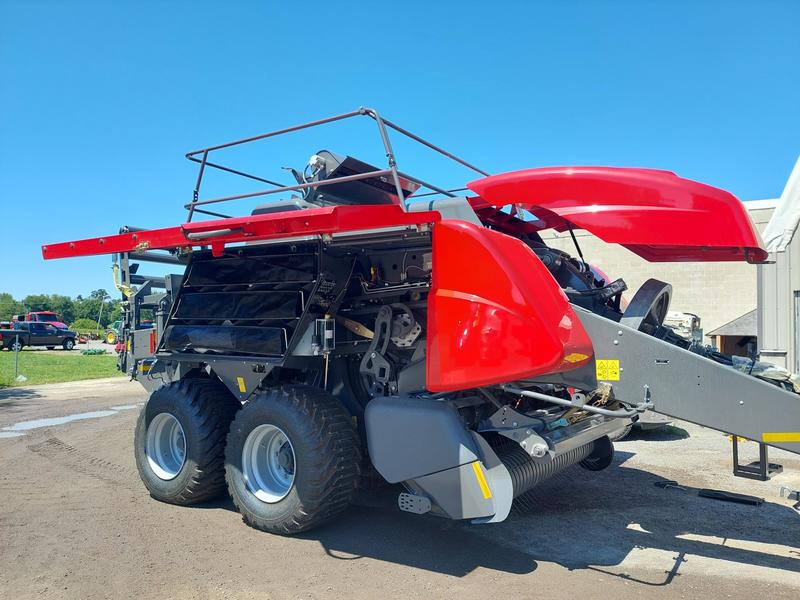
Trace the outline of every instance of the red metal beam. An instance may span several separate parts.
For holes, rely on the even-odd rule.
[[[226,244],[319,234],[330,234],[396,226],[428,224],[438,222],[441,218],[439,212],[405,212],[401,207],[394,205],[371,205],[367,206],[336,206],[289,212],[186,223],[182,226],[127,233],[41,246],[44,260],[156,249],[175,249],[210,245],[215,253],[220,253]]]

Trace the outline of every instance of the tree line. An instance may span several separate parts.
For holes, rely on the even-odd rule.
[[[13,316],[35,311],[51,311],[57,313],[67,325],[71,325],[80,319],[88,319],[98,323],[104,328],[114,321],[122,318],[121,299],[112,299],[105,289],[93,290],[87,297],[79,295],[74,298],[68,296],[56,294],[32,294],[18,300],[8,293],[0,292],[0,321],[11,321]]]

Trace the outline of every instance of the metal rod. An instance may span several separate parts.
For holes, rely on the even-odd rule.
[[[333,184],[360,180],[375,177],[390,175],[392,171],[388,169],[375,171],[320,181],[281,187],[268,190],[200,201],[187,204],[184,207],[188,209],[193,205],[203,205],[221,202],[255,197],[288,191],[299,190],[314,187],[320,187]]]
[[[233,218],[232,215],[228,215],[207,210],[203,209],[195,208],[193,212],[204,214],[221,218]]]
[[[14,381],[17,381],[18,375],[18,368],[20,347],[19,342],[19,333],[15,333],[15,358],[14,377]]]
[[[413,200],[415,200],[420,198],[438,194],[442,192],[436,191],[434,187],[428,189],[434,189],[434,191],[424,193],[420,194],[414,194]],[[469,188],[463,187],[459,188],[452,188],[444,191],[450,195],[455,192],[462,192],[469,191]],[[428,187],[428,185],[423,183],[424,187]],[[408,177],[407,175],[403,175],[404,177]],[[417,181],[419,184],[419,180],[414,180]]]
[[[364,114],[359,110],[338,115],[270,132],[242,139],[192,151],[186,154],[187,158],[204,152],[208,152],[230,147],[263,139],[308,128],[341,120]]]
[[[388,161],[388,165],[393,179],[401,206],[406,210],[405,201],[405,196],[401,185],[396,162],[388,133],[381,117],[378,112],[372,109],[361,107],[360,109],[363,113],[372,117],[376,122],[381,136]]]
[[[402,172],[399,172],[399,175],[404,178],[415,182],[427,188],[432,190],[437,193],[446,195],[450,197],[457,197],[449,191],[426,182],[420,179]]]
[[[585,266],[586,262],[582,252],[580,246],[574,233],[573,228],[569,225],[569,232],[577,252],[581,260]]]
[[[209,161],[205,161],[204,165],[213,168],[241,176],[272,185],[279,186],[283,186],[284,184],[234,169]],[[193,156],[187,156],[188,159],[194,162],[201,163],[201,169],[202,167],[203,161]]]
[[[234,233],[242,231],[242,228],[222,228],[224,229],[196,232],[190,232],[186,234],[186,238],[190,240],[202,240],[212,238],[227,236]]]
[[[200,163],[200,167],[193,192],[192,204],[189,210],[187,221],[191,222],[193,216],[194,210],[194,206],[197,202],[199,198],[199,191],[203,176],[208,155],[208,151],[204,151],[202,160]]]
[[[533,398],[572,408],[577,408],[605,416],[621,418],[626,417],[631,417],[645,410],[629,409],[609,410],[585,404],[581,405],[565,399],[549,395],[522,389],[511,386],[504,385],[499,388],[510,393]]]
[[[388,126],[402,134],[453,160],[474,171],[485,176],[489,176],[491,173],[486,172],[445,150],[431,143],[388,120],[384,119],[383,122]]]
[[[134,261],[140,261],[164,264],[180,265],[184,265],[186,261],[183,261],[173,254],[164,254],[153,251],[149,252],[145,251],[143,252],[132,252],[128,253],[128,259]]]

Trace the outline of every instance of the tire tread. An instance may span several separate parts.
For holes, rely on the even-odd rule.
[[[240,405],[230,394],[221,382],[213,379],[187,378],[166,386],[184,399],[186,407],[199,422],[198,437],[202,447],[200,461],[194,464],[192,474],[179,494],[161,500],[180,505],[196,504],[218,497],[226,492],[224,469],[224,450],[229,427]],[[145,410],[139,418],[144,418]]]
[[[237,500],[237,495],[233,493],[232,470],[226,468],[226,478],[232,499],[247,525],[260,530],[287,535],[294,534],[314,528],[342,512],[350,505],[356,494],[360,475],[361,454],[358,435],[346,411],[335,397],[315,387],[304,385],[285,385],[271,389],[267,397],[261,396],[254,401],[271,401],[288,403],[302,416],[303,436],[306,441],[315,440],[309,449],[314,458],[314,463],[305,482],[306,493],[299,509],[288,519],[279,523],[258,518]],[[247,409],[246,404],[240,414],[243,418]],[[235,423],[231,428],[231,433],[235,428]]]

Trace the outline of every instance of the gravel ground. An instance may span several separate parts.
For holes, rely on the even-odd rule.
[[[132,454],[132,431],[144,393],[135,383],[115,379],[0,390],[0,445],[0,598],[368,598],[640,598],[712,598],[797,597],[800,592],[800,516],[777,494],[781,484],[800,489],[800,457],[775,450],[770,457],[784,464],[785,472],[764,484],[730,476],[730,442],[722,434],[688,424],[618,442],[615,465],[600,474],[573,468],[540,487],[532,510],[496,525],[477,526],[402,513],[395,507],[395,488],[364,497],[334,524],[298,537],[284,539],[246,528],[228,499],[188,509],[152,501],[139,481]],[[767,501],[758,508],[697,497],[698,487],[711,487],[758,495]],[[653,483],[664,478],[677,480],[686,490],[656,488]]]

